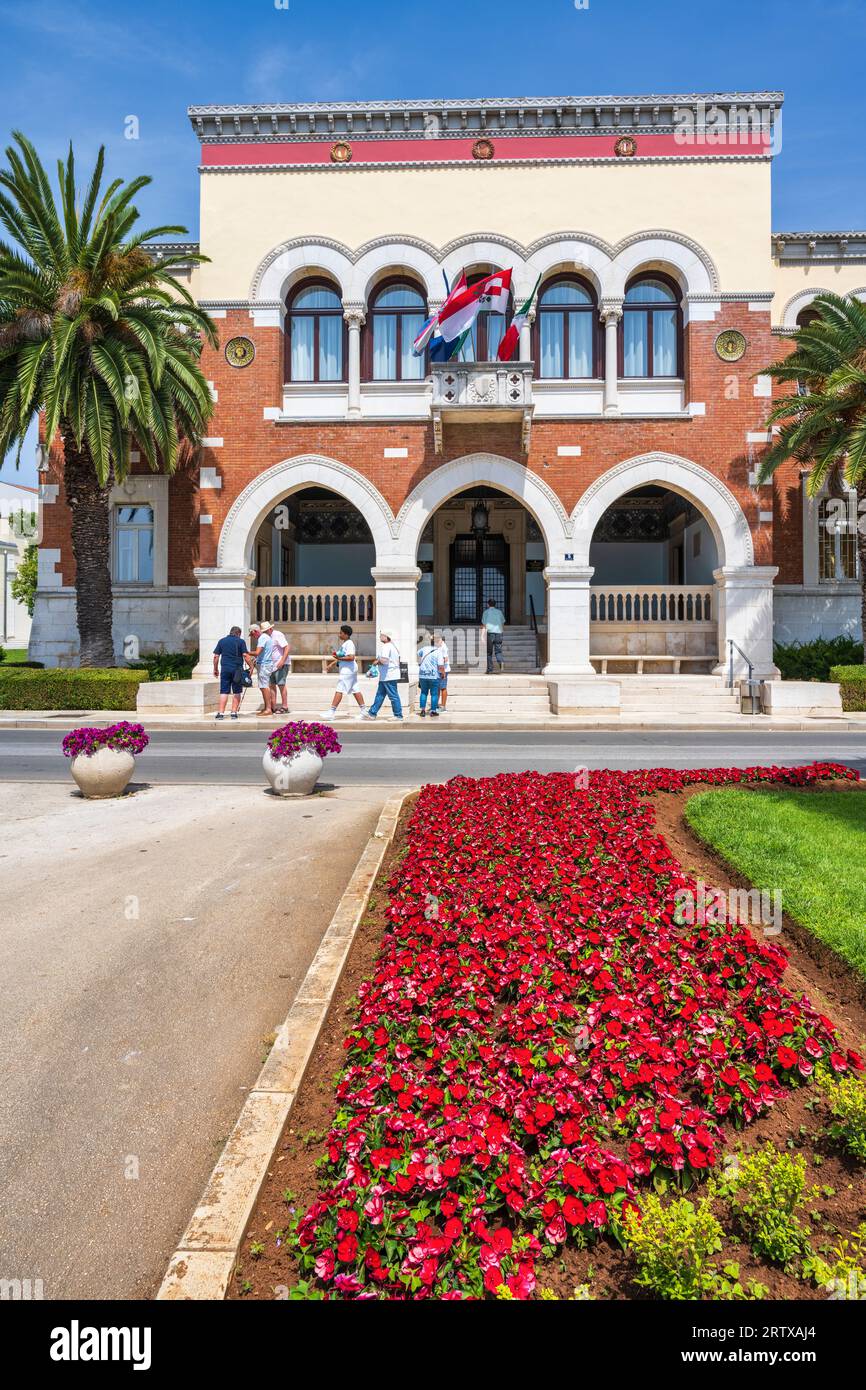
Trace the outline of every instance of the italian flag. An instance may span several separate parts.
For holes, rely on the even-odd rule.
[[[515,314],[511,324],[504,335],[500,343],[497,356],[500,361],[504,362],[511,361],[519,344],[520,333],[525,323],[540,282],[541,276],[540,274],[533,290],[520,308]]]

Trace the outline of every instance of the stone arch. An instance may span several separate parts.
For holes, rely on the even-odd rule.
[[[416,243],[396,238],[392,241],[380,242],[363,253],[354,265],[347,299],[367,305],[374,289],[381,280],[390,275],[405,274],[407,279],[421,283],[428,300],[440,300],[445,292],[438,263],[430,251]]]
[[[350,297],[354,269],[351,250],[342,244],[327,238],[296,238],[272,249],[259,265],[254,275],[250,292],[250,302],[284,303],[288,293],[299,281],[310,276],[323,275],[335,281],[343,298]]]
[[[292,493],[310,485],[328,488],[353,504],[363,516],[372,535],[379,564],[392,553],[394,542],[394,517],[386,501],[368,479],[347,465],[321,455],[307,454],[286,459],[257,476],[239,495],[231,507],[221,530],[217,558],[218,568],[231,571],[248,569],[251,545],[261,523],[275,505]]]
[[[577,566],[589,566],[589,547],[596,527],[606,509],[625,493],[637,487],[653,484],[665,486],[692,501],[706,518],[716,542],[719,566],[740,568],[754,565],[753,541],[749,524],[737,500],[721,480],[701,466],[685,458],[659,451],[654,451],[622,461],[597,479],[582,496],[572,513],[574,555]]]
[[[710,256],[699,244],[679,234],[661,230],[643,232],[630,237],[619,243],[609,267],[604,293],[606,298],[622,298],[628,281],[637,271],[660,269],[672,274],[682,287],[684,294],[718,292],[719,284],[718,272]]]
[[[442,504],[457,493],[482,484],[497,489],[523,504],[541,529],[547,550],[548,564],[562,563],[571,532],[570,521],[557,496],[542,479],[514,460],[490,453],[475,453],[449,461],[426,476],[407,497],[396,518],[400,553],[406,563],[414,563],[423,531],[429,519]]]

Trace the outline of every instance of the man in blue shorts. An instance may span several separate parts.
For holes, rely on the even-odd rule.
[[[213,653],[213,675],[220,678],[219,710],[215,717],[218,720],[224,720],[226,707],[230,693],[232,697],[231,719],[237,720],[243,687],[244,658],[248,648],[241,635],[241,628],[236,626],[231,628],[230,633],[218,641]]]

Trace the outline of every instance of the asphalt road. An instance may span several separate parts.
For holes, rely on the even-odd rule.
[[[845,762],[866,776],[866,731],[805,733],[764,730],[735,732],[573,731],[452,731],[440,726],[395,729],[357,730],[340,723],[336,725],[344,751],[327,759],[321,780],[323,785],[393,784],[413,785],[446,780],[456,775],[490,776],[507,770],[570,771],[582,766],[593,768],[687,767],[765,763],[800,764],[818,759]],[[199,733],[155,732],[137,763],[136,784],[166,785],[175,784],[251,785],[262,784],[263,731],[220,728]],[[7,730],[0,732],[0,781],[38,782],[69,781],[68,767],[60,752],[61,730]]]

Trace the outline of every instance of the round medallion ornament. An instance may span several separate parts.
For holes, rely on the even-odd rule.
[[[719,333],[715,340],[715,349],[718,357],[725,362],[737,362],[744,356],[748,342],[741,331],[733,329],[728,329]]]
[[[255,358],[255,344],[247,337],[240,336],[230,339],[227,343],[225,349],[225,357],[230,366],[240,368],[249,366]]]
[[[490,160],[494,158],[495,150],[493,142],[486,138],[480,138],[473,143],[472,152],[472,158],[480,160]]]
[[[337,163],[348,163],[352,158],[352,147],[347,141],[341,140],[336,142],[331,146],[330,157],[331,161]]]
[[[614,154],[618,157],[632,157],[636,155],[637,151],[637,141],[631,136],[626,135],[620,137],[616,142],[614,148]]]

